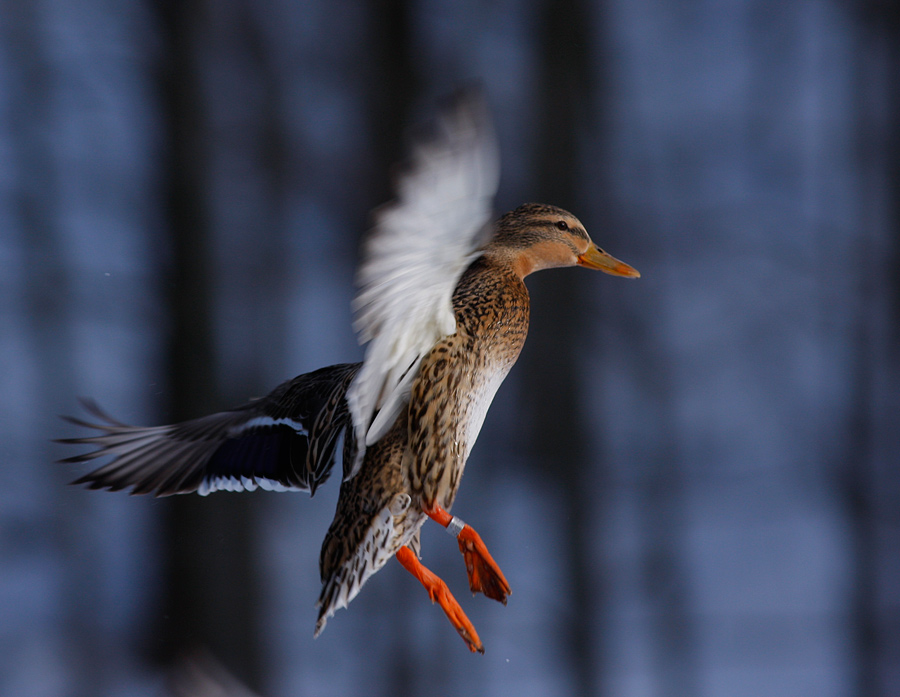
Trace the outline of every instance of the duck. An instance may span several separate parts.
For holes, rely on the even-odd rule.
[[[596,246],[576,216],[550,204],[525,203],[493,221],[492,207],[499,180],[499,153],[484,96],[465,90],[441,108],[429,134],[416,140],[395,182],[396,199],[374,212],[374,226],[365,238],[354,300],[354,328],[366,348],[362,362],[335,364],[288,380],[264,397],[226,411],[167,426],[135,427],[116,421],[91,400],[81,400],[92,421],[64,416],[72,424],[95,431],[95,435],[61,439],[62,443],[92,446],[92,450],[62,460],[69,464],[112,458],[73,482],[88,488],[159,496],[222,491],[316,491],[331,475],[340,449],[342,478],[334,517],[321,547],[319,568],[322,584],[314,633],[318,637],[337,609],[346,608],[372,576],[394,556],[424,587],[472,652],[484,653],[483,642],[446,583],[421,562],[420,530],[430,520],[453,535],[463,556],[470,590],[505,604],[512,588],[477,531],[451,513],[467,462],[495,394],[519,356],[528,332],[530,301],[524,278],[540,270],[575,266],[633,279],[641,274]]]

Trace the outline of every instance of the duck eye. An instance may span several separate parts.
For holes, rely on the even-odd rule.
[[[562,220],[560,220],[556,223],[556,227],[560,230],[568,230],[569,227],[566,221]]]

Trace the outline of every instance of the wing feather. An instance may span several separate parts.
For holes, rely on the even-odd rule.
[[[268,396],[232,410],[173,425],[152,427],[132,427],[111,419],[91,401],[83,401],[84,408],[96,418],[96,423],[65,417],[74,424],[100,431],[100,435],[60,440],[65,443],[92,445],[94,450],[68,458],[64,462],[80,463],[109,456],[113,459],[75,481],[94,489],[120,490],[129,487],[134,494],[152,493],[159,496],[198,491],[202,496],[217,490],[240,491],[260,488],[277,491],[304,490],[312,493],[327,479],[334,464],[337,443],[341,436],[351,441],[350,421],[344,397],[348,386],[358,370],[359,364],[344,364],[324,368],[283,383]],[[349,466],[345,455],[344,474]]]
[[[357,443],[357,453],[349,477],[358,471],[366,447],[385,435],[405,405],[421,359],[438,340],[455,332],[456,324],[450,297],[464,269],[475,259],[492,218],[492,204],[499,178],[499,156],[486,105],[478,93],[464,92],[438,118],[435,135],[414,145],[409,165],[396,182],[397,199],[375,212],[375,225],[367,238],[357,280],[359,291],[354,301],[355,327],[361,343],[368,343],[363,367],[348,391],[347,398]]]

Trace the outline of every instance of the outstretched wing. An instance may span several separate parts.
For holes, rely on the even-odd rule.
[[[408,166],[396,183],[397,199],[376,212],[375,224],[366,241],[357,280],[359,291],[354,301],[355,327],[361,343],[368,343],[363,366],[348,392],[347,398],[357,440],[357,456],[349,476],[358,470],[364,450],[387,432],[406,403],[421,358],[438,340],[455,332],[456,326],[451,297],[459,277],[475,257],[492,217],[492,203],[499,177],[499,156],[486,105],[476,92],[462,92],[438,118],[434,136],[414,144]]]
[[[69,463],[79,463],[106,456],[114,457],[110,462],[73,482],[94,489],[120,490],[131,487],[131,493],[164,496],[195,491],[203,495],[220,490],[237,491],[261,489],[280,491],[303,490],[312,493],[329,475],[334,464],[337,441],[342,434],[345,438],[343,459],[345,475],[353,460],[355,447],[345,395],[361,364],[343,364],[327,367],[283,383],[267,396],[236,409],[173,425],[153,427],[132,427],[113,420],[91,402],[84,400],[83,405],[100,423],[91,423],[65,416],[71,423],[101,431],[100,435],[59,440],[64,443],[93,445],[95,450],[62,460]]]

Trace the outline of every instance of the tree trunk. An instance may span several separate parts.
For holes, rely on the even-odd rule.
[[[213,340],[212,238],[208,206],[210,201],[208,155],[203,135],[208,131],[209,116],[201,99],[203,83],[198,60],[198,42],[207,26],[203,2],[163,4],[162,23],[168,44],[162,86],[168,145],[167,218],[172,256],[167,288],[172,324],[169,352],[170,383],[168,413],[173,422],[197,417],[221,408],[216,381],[216,353]],[[177,661],[207,649],[243,682],[258,690],[261,682],[261,657],[257,609],[260,594],[255,573],[253,497],[247,494],[235,496],[220,493],[204,499],[194,496],[177,496],[167,501],[165,540],[165,613],[159,628],[158,648],[164,661]]]

